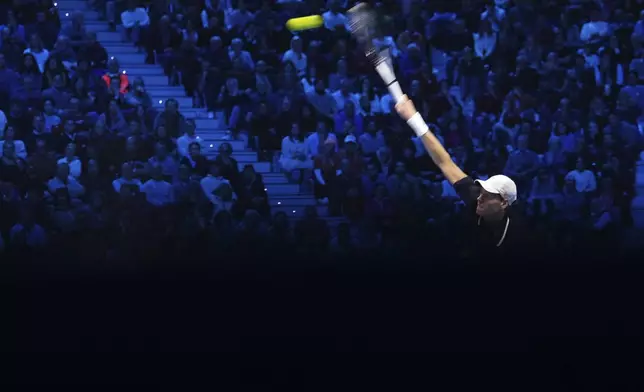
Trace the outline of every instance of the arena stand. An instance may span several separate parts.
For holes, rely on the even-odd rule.
[[[406,125],[392,112],[392,103],[383,85],[344,28],[346,9],[352,5],[341,1],[134,1],[43,1],[40,16],[29,0],[17,0],[16,13],[5,12],[2,53],[6,63],[2,84],[5,118],[3,149],[17,156],[0,166],[3,188],[2,231],[8,252],[55,243],[65,250],[79,242],[73,235],[86,236],[86,252],[113,260],[139,256],[154,257],[149,245],[158,242],[188,245],[198,242],[213,252],[248,241],[286,249],[351,251],[405,246],[406,232],[442,238],[461,207],[453,189],[444,181]],[[606,247],[618,244],[630,228],[643,221],[640,115],[641,20],[637,3],[606,2],[602,9],[578,2],[472,1],[372,2],[382,15],[383,36],[376,44],[390,47],[405,90],[465,171],[481,178],[504,171],[518,182],[524,207],[534,226],[554,246],[577,244],[599,238]],[[283,28],[288,17],[323,13],[326,27],[294,36]],[[23,63],[22,54],[27,47],[43,71]],[[47,54],[30,38],[39,33]],[[50,41],[59,24],[61,37]],[[157,255],[170,250],[156,246]]]

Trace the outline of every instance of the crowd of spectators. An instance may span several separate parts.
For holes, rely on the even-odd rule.
[[[243,140],[305,192],[312,190],[319,207],[307,207],[305,219],[295,223],[284,213],[271,214],[262,176],[249,166],[240,171],[230,144],[224,144],[213,161],[203,156],[195,121],[182,116],[176,100],[166,99],[164,111],[154,110],[142,79],[130,80],[91,32],[85,30],[82,9],[62,22],[53,1],[18,0],[0,10],[0,123],[2,150],[0,160],[0,247],[9,251],[55,247],[63,252],[110,260],[178,254],[194,248],[215,253],[227,249],[284,249],[353,251],[358,249],[397,248],[419,236],[447,237],[462,205],[452,187],[444,180],[404,122],[394,112],[392,99],[347,30],[346,10],[353,1],[243,0],[175,0],[143,1],[95,0],[87,3],[146,56],[146,63],[162,66],[170,85],[182,85],[196,108],[223,113],[231,138]],[[609,245],[630,222],[630,202],[634,195],[634,170],[641,148],[642,101],[640,84],[644,50],[644,1],[513,0],[393,1],[372,2],[383,18],[376,45],[391,52],[404,89],[465,172],[480,178],[503,172],[517,181],[523,209],[551,245],[572,245],[591,236]],[[322,13],[325,27],[293,35],[283,27],[288,17]],[[316,212],[321,209],[348,220],[332,232]]]

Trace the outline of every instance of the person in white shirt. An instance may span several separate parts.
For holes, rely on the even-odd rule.
[[[337,108],[344,108],[346,101],[350,100],[355,102],[355,98],[351,91],[352,83],[350,79],[343,79],[340,83],[340,89],[332,93],[332,96],[335,101]]]
[[[252,12],[248,11],[245,4],[243,0],[238,1],[237,9],[233,9],[232,7],[227,7],[224,13],[225,24],[228,30],[235,30],[238,32],[242,32],[244,28],[249,22],[253,20],[255,16]]]
[[[140,190],[142,185],[139,179],[134,178],[134,171],[132,165],[129,163],[124,163],[121,168],[121,176],[113,181],[112,184],[114,190],[117,194],[121,194],[121,188],[126,185],[130,186],[134,186]]]
[[[349,30],[348,25],[348,19],[345,15],[341,13],[342,8],[340,2],[337,0],[329,0],[329,11],[325,12],[322,16],[324,21],[324,25],[326,29],[334,31],[338,26],[342,26],[347,30]]]
[[[79,198],[85,193],[85,189],[74,177],[70,175],[70,168],[68,164],[64,163],[59,163],[57,167],[56,176],[50,180],[47,184],[48,191],[52,196],[55,195],[57,189],[66,187],[71,198]]]
[[[352,96],[354,104],[359,113],[363,115],[374,115],[382,113],[381,106],[381,97],[376,94],[374,89],[370,81],[367,77],[364,77],[361,82],[361,88],[360,93],[353,94]],[[369,103],[370,109],[368,114],[361,103],[364,96]],[[345,107],[343,106],[337,106],[340,107]]]
[[[587,169],[583,158],[579,157],[577,161],[575,170],[569,172],[566,176],[566,180],[574,180],[577,191],[581,193],[594,192],[597,188],[597,184],[595,174],[591,171]]]
[[[198,143],[203,151],[204,146],[203,143],[203,139],[196,135],[196,129],[192,126],[187,126],[184,134],[177,139],[177,151],[180,157],[185,157],[189,156],[189,146],[193,143]]]
[[[313,162],[310,156],[307,156],[307,147],[305,143],[304,135],[302,134],[298,123],[294,122],[291,129],[291,134],[283,138],[281,145],[281,151],[280,166],[285,172],[289,173],[294,170],[303,169],[313,169]]]
[[[360,147],[360,149],[364,155],[370,155],[375,154],[378,150],[386,145],[384,135],[382,131],[378,131],[375,121],[370,120],[366,127],[366,132],[359,136],[358,140]]]
[[[150,174],[151,179],[145,182],[141,187],[141,192],[145,194],[147,201],[152,205],[157,207],[172,204],[174,201],[174,194],[172,185],[164,180],[163,175],[163,168],[159,165],[152,165]]]
[[[300,37],[296,36],[291,39],[290,49],[285,52],[282,58],[282,63],[286,63],[288,62],[292,63],[295,69],[299,76],[303,76],[303,75],[307,70],[308,63],[307,60],[307,56],[303,53],[302,46],[302,41]]]
[[[209,173],[208,175],[200,180],[200,186],[206,198],[212,203],[215,208],[214,214],[222,210],[230,210],[237,199],[237,197],[232,188],[231,183],[221,175],[221,168],[219,164],[213,161],[210,166]]]
[[[476,56],[484,60],[491,56],[494,51],[496,47],[497,39],[496,33],[492,30],[491,25],[488,20],[482,20],[478,32],[473,34],[474,45],[474,49]]]
[[[321,146],[328,140],[332,140],[337,150],[337,138],[335,134],[328,131],[327,125],[324,120],[320,120],[317,124],[316,131],[307,137],[306,142],[306,147],[307,155],[310,159],[320,154],[322,151]]]
[[[142,29],[147,28],[150,24],[150,20],[146,9],[142,7],[137,7],[137,3],[133,0],[129,0],[127,10],[121,13],[121,19],[123,28],[124,40],[130,39],[138,46],[140,47]]]
[[[13,142],[15,151],[15,155],[20,158],[25,159],[27,158],[27,152],[26,147],[23,141],[19,140],[15,140],[15,131],[12,126],[8,126],[5,132],[2,140],[0,140],[0,157],[2,157],[3,148],[5,141],[9,142]]]
[[[607,36],[611,33],[611,29],[610,25],[606,22],[601,20],[601,14],[598,12],[593,12],[589,21],[583,25],[580,34],[580,39],[584,42],[595,41]]]
[[[498,32],[501,26],[501,22],[505,19],[506,11],[502,8],[490,2],[488,2],[485,7],[485,11],[482,12],[480,19],[483,20],[488,20],[490,23],[493,31]]]
[[[34,57],[41,73],[43,73],[45,69],[45,65],[49,57],[49,51],[43,47],[43,44],[40,38],[37,34],[33,34],[30,39],[29,46],[23,53],[25,54],[29,53]]]
[[[80,178],[82,171],[82,164],[80,159],[75,155],[76,151],[76,143],[69,143],[66,147],[65,152],[65,156],[57,161],[58,164],[67,164],[69,167],[71,176],[75,178]]]
[[[241,38],[235,38],[231,41],[231,45],[229,51],[229,55],[231,62],[235,63],[236,62],[240,62],[243,68],[248,71],[253,71],[255,68],[255,64],[250,53],[247,51],[243,50],[243,42]]]

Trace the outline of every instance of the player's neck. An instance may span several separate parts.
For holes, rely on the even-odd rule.
[[[496,223],[502,221],[505,217],[506,216],[505,211],[501,211],[497,213],[485,216],[484,220],[490,223]]]

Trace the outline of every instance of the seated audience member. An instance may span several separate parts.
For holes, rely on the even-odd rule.
[[[594,173],[587,169],[584,161],[582,157],[578,157],[575,170],[571,171],[566,175],[566,179],[573,179],[576,186],[577,191],[583,193],[587,193],[594,192],[597,188],[596,178]]]
[[[201,145],[196,142],[191,142],[188,148],[188,154],[182,157],[180,163],[182,165],[188,165],[191,169],[192,174],[198,177],[204,177],[208,172],[209,163],[206,157],[202,155],[201,150]]]
[[[177,176],[178,172],[178,163],[174,157],[170,155],[168,151],[166,146],[161,142],[156,142],[154,148],[154,156],[148,159],[148,164],[153,166],[157,166],[161,167],[162,174],[166,180],[171,181]]]
[[[20,210],[20,220],[12,226],[9,232],[9,244],[12,250],[17,250],[34,249],[43,248],[47,245],[48,239],[47,233],[42,226],[35,222],[33,212],[27,205]]]
[[[215,209],[215,213],[222,210],[230,211],[237,197],[230,183],[222,174],[220,165],[215,162],[210,163],[208,174],[201,179],[200,183],[204,196],[211,202]]]
[[[239,198],[240,208],[245,209],[252,209],[258,212],[263,217],[270,217],[270,210],[266,188],[261,174],[257,173],[252,165],[246,165],[241,175],[241,184],[239,187]]]
[[[294,170],[313,169],[313,162],[311,158],[307,153],[307,147],[304,136],[300,129],[299,124],[293,122],[291,129],[291,135],[285,137],[282,141],[280,164],[280,166],[289,176]]]
[[[147,202],[152,205],[158,207],[169,205],[174,202],[174,195],[172,185],[164,179],[163,172],[163,168],[159,165],[155,165],[151,167],[150,174],[150,179],[141,186],[141,192],[145,194]]]
[[[21,140],[15,140],[16,135],[15,130],[12,126],[8,126],[5,131],[4,136],[0,142],[0,158],[2,155],[3,147],[5,142],[13,143],[15,154],[18,158],[27,159],[27,149],[24,142]]]
[[[150,20],[146,9],[142,7],[137,7],[137,2],[133,0],[128,0],[127,8],[121,15],[121,21],[124,29],[125,39],[130,39],[140,50],[142,42],[141,35],[146,34],[146,30],[150,24]]]
[[[119,61],[115,58],[111,58],[107,64],[107,71],[102,78],[105,84],[108,89],[112,88],[114,82],[118,88],[118,92],[124,95],[128,92],[130,87],[129,80],[127,74],[121,71]]]
[[[364,133],[358,137],[360,149],[365,156],[374,156],[378,150],[386,145],[384,136],[383,132],[378,130],[377,126],[375,121],[372,120],[368,122]]]
[[[58,160],[57,164],[67,164],[69,168],[71,176],[77,179],[81,177],[82,173],[82,164],[80,159],[76,155],[76,150],[77,148],[75,143],[68,143],[65,149],[65,156]]]
[[[113,190],[118,194],[120,194],[123,187],[128,187],[140,192],[142,184],[140,180],[134,177],[134,169],[130,163],[124,163],[121,168],[120,173],[121,171],[120,177],[114,180],[112,183]]]
[[[76,199],[81,197],[84,195],[85,191],[84,187],[76,180],[76,178],[70,175],[70,166],[66,163],[58,163],[55,177],[49,180],[47,184],[50,195],[54,196],[59,188],[66,188],[70,197]]]
[[[200,145],[200,147],[204,148],[204,143],[201,137],[196,134],[196,129],[194,125],[189,124],[185,128],[185,133],[177,138],[176,142],[177,148],[177,152],[180,157],[185,157],[189,155],[189,147],[192,143],[196,143]]]
[[[163,111],[159,112],[154,121],[153,128],[156,129],[160,126],[164,126],[168,136],[172,138],[177,138],[186,132],[186,128],[190,125],[194,126],[194,124],[188,124],[184,116],[179,111],[179,107],[178,102],[174,99],[170,98],[165,101]]]

